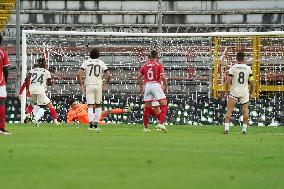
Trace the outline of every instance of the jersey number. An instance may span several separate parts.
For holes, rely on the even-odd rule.
[[[38,83],[42,84],[43,82],[43,78],[44,74],[38,75],[37,73],[33,73],[32,76],[31,84],[36,83]]]
[[[147,73],[147,76],[149,80],[153,80],[154,79],[154,75],[153,70],[154,69],[150,68]]]
[[[89,75],[90,77],[93,73],[94,75],[94,76],[98,77],[100,74],[101,70],[101,66],[100,65],[96,65],[90,64],[86,66],[92,67],[90,69]]]
[[[245,83],[244,82],[244,72],[239,72],[238,82],[241,84]]]

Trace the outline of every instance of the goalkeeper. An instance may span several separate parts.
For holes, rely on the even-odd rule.
[[[88,107],[86,104],[82,104],[76,103],[74,99],[73,99],[69,101],[70,108],[67,114],[67,123],[74,123],[78,122],[83,124],[87,124],[89,123],[88,118]],[[121,109],[119,108],[110,110],[106,110],[102,111],[102,112],[99,119],[99,124],[103,124],[107,123],[103,120],[111,114],[121,114],[133,112],[132,111],[130,107],[127,109]]]

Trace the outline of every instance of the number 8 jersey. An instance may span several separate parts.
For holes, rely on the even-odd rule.
[[[30,91],[30,94],[41,94],[45,93],[46,89],[47,81],[49,79],[51,79],[51,75],[49,71],[47,69],[41,68],[33,68],[35,69],[31,69],[29,73],[31,75],[29,91]]]
[[[91,85],[98,84],[102,84],[103,80],[103,76],[104,72],[108,69],[105,63],[102,61],[98,59],[88,59],[83,62],[80,68],[84,70],[85,74],[85,85]]]
[[[230,94],[237,97],[241,97],[245,95],[249,94],[248,84],[249,80],[249,76],[250,78],[252,75],[252,71],[250,67],[245,64],[235,64],[228,70],[229,76],[233,77],[232,81],[232,85],[230,90]]]

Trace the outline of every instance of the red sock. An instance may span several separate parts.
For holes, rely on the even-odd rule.
[[[30,105],[28,106],[26,112],[27,110],[27,114],[28,114],[32,113],[33,109],[33,107],[34,106]]]
[[[54,119],[52,120],[57,119],[57,113],[54,107],[52,108],[50,108],[50,112],[51,118]]]
[[[6,118],[5,105],[1,104],[0,107],[0,129],[5,128],[5,123],[6,119],[5,121]]]
[[[166,116],[168,108],[167,105],[162,105],[164,106],[160,106],[161,111],[159,117],[159,123],[162,124],[164,123]]]
[[[145,107],[144,109],[144,113],[143,117],[144,125],[145,128],[148,128],[148,120],[150,113],[152,109],[151,107]]]
[[[154,108],[150,108],[149,115],[151,115],[158,119],[159,119],[159,114],[156,114]]]

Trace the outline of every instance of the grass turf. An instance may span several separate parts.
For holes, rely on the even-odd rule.
[[[20,124],[14,125],[8,124],[7,129],[14,134],[10,136],[0,136],[0,177],[1,189],[58,189],[98,188],[105,189],[114,188],[118,189],[155,188],[167,189],[188,188],[220,189],[225,188],[235,189],[239,188],[276,189],[284,189],[284,153],[283,149],[284,143],[284,127],[250,127],[247,135],[241,136],[241,129],[237,127],[231,128],[231,132],[228,136],[222,134],[223,127],[213,126],[169,126],[169,133],[156,132],[142,133],[142,126],[128,125],[112,125],[102,126],[102,133],[88,132],[86,126],[53,126],[46,124],[38,128]]]

